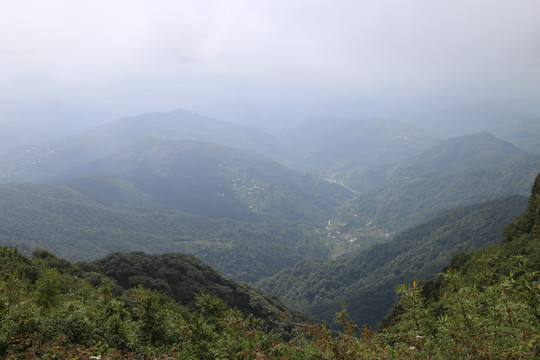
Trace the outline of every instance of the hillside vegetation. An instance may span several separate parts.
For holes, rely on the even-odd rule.
[[[538,353],[538,324],[534,322],[537,292],[537,190],[533,190],[527,215],[505,229],[505,246],[486,249],[486,257],[472,253],[455,254],[502,241],[502,229],[525,209],[531,183],[540,169],[540,155],[529,154],[518,144],[521,138],[534,148],[534,126],[528,134],[520,134],[535,117],[518,120],[520,130],[505,133],[510,125],[502,118],[494,119],[508,143],[479,129],[465,135],[440,141],[400,121],[373,119],[369,120],[322,117],[285,130],[277,140],[259,131],[180,110],[128,118],[64,139],[18,149],[0,158],[0,244],[15,246],[31,260],[4,248],[0,279],[1,358],[86,358],[99,355],[103,358],[330,358],[533,358]],[[283,305],[276,298],[224,277],[257,285],[330,324],[316,327],[312,319]],[[454,272],[427,282],[449,263]],[[394,287],[400,285],[401,303],[374,334],[399,299]],[[359,333],[352,320],[365,325]]]
[[[92,201],[65,185],[13,184],[0,185],[0,195],[3,200],[0,204],[2,215],[0,219],[0,241],[4,244],[15,244],[29,249],[46,248],[59,256],[74,260],[92,260],[116,251],[144,251],[150,253],[176,252],[180,251],[198,255],[226,274],[240,280],[253,282],[303,260],[325,257],[328,252],[315,235],[296,223],[281,221],[250,222],[225,219],[214,219],[173,210],[153,211],[143,211],[112,209]]]
[[[540,235],[538,231],[540,224],[540,174],[533,188],[526,213],[506,227],[504,243],[455,257],[446,271],[433,281],[422,284],[415,282],[400,286],[401,299],[394,316],[387,322],[384,330],[376,333],[366,328],[359,329],[349,318],[345,309],[335,316],[345,330],[335,335],[324,327],[300,324],[289,340],[265,328],[264,322],[227,308],[222,300],[206,295],[199,296],[195,312],[157,293],[140,287],[118,294],[106,279],[101,279],[98,287],[75,275],[74,269],[81,268],[50,256],[46,251],[37,252],[32,260],[23,257],[15,250],[0,248],[1,265],[0,282],[0,353],[6,358],[84,358],[119,359],[123,358],[200,359],[229,358],[290,359],[423,359],[430,358],[533,359],[540,356],[540,280]]]
[[[506,226],[504,233],[504,241],[469,253],[462,253],[454,257],[442,273],[432,280],[419,284],[405,285],[400,287],[401,300],[393,314],[384,325],[393,332],[397,331],[417,339],[419,350],[443,357],[500,358],[537,358],[540,353],[540,173],[534,183],[526,212]],[[441,342],[447,342],[444,347]]]
[[[187,140],[166,141],[155,137],[146,137],[140,141],[110,156],[76,170],[85,177],[76,179],[68,185],[93,199],[113,207],[126,207],[125,198],[139,199],[134,205],[138,208],[148,208],[175,209],[210,217],[255,220],[262,218],[314,223],[323,222],[335,214],[336,207],[350,197],[351,193],[342,187],[312,176],[300,174],[285,166],[250,152],[210,143]],[[102,174],[114,174],[102,178],[96,172]]]
[[[436,275],[450,260],[456,253],[473,250],[486,245],[501,241],[504,226],[524,211],[527,201],[525,197],[515,196],[479,204],[460,207],[441,213],[426,223],[412,228],[398,235],[391,241],[373,246],[366,250],[359,251],[352,255],[329,261],[304,262],[259,282],[258,286],[264,290],[277,296],[292,305],[328,322],[332,321],[334,315],[345,304],[349,314],[356,322],[369,324],[376,328],[391,310],[398,298],[394,291],[398,284],[420,279],[428,279]]]
[[[196,309],[197,296],[204,294],[210,295],[221,299],[227,307],[236,308],[246,315],[252,315],[263,320],[275,330],[285,331],[285,326],[290,332],[290,325],[281,318],[285,318],[293,322],[303,322],[316,323],[315,319],[307,315],[289,308],[276,298],[255,289],[251,286],[228,279],[192,255],[177,253],[170,253],[159,255],[151,255],[140,252],[132,253],[114,253],[90,263],[78,263],[79,267],[87,271],[91,269],[112,279],[119,285],[127,290],[141,286],[148,289],[155,290],[192,309]]]
[[[439,212],[463,205],[468,205],[516,194],[527,196],[530,186],[540,168],[540,156],[527,154],[510,143],[502,141],[485,132],[450,139],[442,141],[425,151],[400,163],[390,178],[375,191],[360,196],[349,204],[342,218],[336,220],[341,231],[347,231],[360,237],[367,233],[374,237],[384,238],[386,234],[392,234],[426,221]]]

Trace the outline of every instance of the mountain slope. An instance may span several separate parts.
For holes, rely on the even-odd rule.
[[[250,152],[219,145],[188,140],[166,141],[153,137],[147,137],[137,143],[119,152],[79,170],[83,174],[102,173],[113,173],[117,179],[105,176],[103,181],[95,174],[69,183],[71,187],[90,197],[94,196],[112,206],[123,206],[126,188],[134,194],[133,199],[150,199],[150,208],[158,204],[161,208],[174,209],[216,218],[251,219],[262,218],[315,223],[323,221],[334,215],[334,208],[349,197],[351,193],[343,187],[306,175],[301,175],[282,165]]]
[[[177,110],[170,113],[151,113],[129,118],[120,119],[113,123],[95,128],[79,135],[73,136],[60,140],[31,146],[8,153],[0,161],[0,182],[16,181],[21,182],[50,182],[61,183],[71,180],[65,174],[72,169],[87,164],[112,154],[132,144],[149,135],[159,136],[168,139],[191,139],[217,143],[245,149],[268,155],[274,155],[278,152],[276,142],[271,137],[260,131],[234,124],[211,119],[194,113],[181,110]]]
[[[302,263],[259,282],[259,287],[279,297],[288,303],[328,322],[340,308],[344,304],[352,318],[359,323],[368,323],[376,327],[398,299],[394,291],[396,286],[401,283],[414,280],[431,278],[443,268],[455,253],[474,249],[501,240],[501,234],[505,225],[521,213],[526,206],[526,198],[519,196],[512,197],[454,209],[441,213],[429,222],[401,233],[390,242],[376,245],[369,249],[350,256],[327,262],[322,261]]]
[[[434,140],[406,123],[394,120],[380,119],[352,120],[327,116],[309,119],[296,126],[283,131],[277,136],[288,148],[288,151],[307,164],[320,171],[322,175],[344,184],[355,190],[362,192],[368,191],[385,180],[396,163],[425,149],[434,143]]]
[[[12,184],[0,185],[0,213],[0,243],[22,245],[27,249],[47,248],[57,255],[72,260],[91,260],[116,251],[144,251],[149,253],[186,252],[197,255],[220,271],[239,280],[253,282],[303,260],[320,258],[326,256],[327,251],[316,235],[296,223],[269,221],[256,223],[203,217],[172,210],[152,211],[119,210],[106,207],[63,185],[25,184]]]
[[[42,143],[70,136],[85,131],[98,125],[107,123],[116,119],[113,114],[94,109],[84,108],[65,103],[54,101],[31,102],[0,100],[0,154],[4,154],[19,147]]]
[[[505,140],[526,151],[537,154],[540,152],[540,115],[516,111],[492,102],[483,102],[475,104],[451,108],[441,111],[425,114],[411,119],[411,123],[438,137],[448,138],[486,131],[501,139]]]
[[[396,162],[414,154],[432,144],[432,140],[422,134],[417,130],[405,123],[393,120],[379,119],[357,120],[328,117],[320,117],[306,120],[298,126],[282,132],[279,137],[295,153],[302,159],[312,166],[330,171],[359,166],[370,166]]]
[[[486,133],[481,133],[444,140],[426,151],[402,162],[389,180],[381,186],[378,190],[360,197],[349,205],[344,221],[347,225],[342,229],[354,233],[367,233],[384,238],[385,233],[393,233],[427,220],[440,211],[457,206],[470,204],[516,194],[527,195],[529,185],[540,169],[540,155],[528,155],[511,144],[500,140]]]
[[[7,354],[18,354],[17,358],[52,358],[67,358],[58,351],[66,344],[80,344],[82,348],[66,357],[94,358],[87,353],[102,354],[114,347],[138,354],[130,357],[139,358],[149,349],[147,345],[158,346],[176,341],[194,341],[197,345],[196,336],[189,340],[188,333],[198,334],[200,339],[210,334],[211,322],[218,323],[226,318],[245,319],[246,326],[270,333],[275,341],[290,337],[296,322],[318,324],[318,320],[289,308],[278,300],[247,285],[238,283],[226,278],[193,256],[183,254],[147,255],[142,253],[114,254],[93,263],[71,263],[44,250],[35,251],[31,260],[8,248],[0,247],[0,298],[3,306],[0,310],[0,353],[3,358],[13,358]],[[120,276],[119,283],[103,274],[102,265],[113,275],[126,275],[130,281],[124,284]],[[33,352],[25,351],[33,346]],[[116,350],[114,358],[119,357]],[[124,290],[118,284],[125,285]]]
[[[195,310],[197,297],[202,294],[212,295],[223,300],[226,306],[231,308],[235,307],[247,315],[252,315],[277,325],[286,326],[280,316],[285,316],[289,321],[298,322],[313,322],[314,319],[298,311],[292,310],[276,298],[245,284],[239,283],[225,277],[192,255],[177,253],[170,253],[159,255],[151,255],[140,252],[132,253],[114,253],[92,262],[91,266],[96,268],[99,272],[117,281],[119,285],[126,289],[134,288],[140,286],[158,291],[190,308]]]
[[[509,359],[518,358],[537,359],[540,355],[539,343],[540,339],[540,236],[538,230],[540,223],[540,173],[534,183],[525,213],[506,226],[504,233],[504,242],[491,245],[477,250],[456,255],[440,275],[428,281],[400,286],[401,300],[384,325],[387,332],[400,334],[401,338],[408,338],[410,346],[417,350],[418,358],[492,358]]]

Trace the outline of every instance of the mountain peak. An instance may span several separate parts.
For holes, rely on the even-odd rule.
[[[441,141],[429,149],[403,163],[409,166],[412,164],[429,164],[436,167],[443,165],[446,169],[449,166],[456,166],[460,167],[464,165],[471,166],[479,166],[496,163],[499,163],[527,153],[520,149],[511,143],[500,139],[487,132],[481,132],[468,135],[459,136]]]

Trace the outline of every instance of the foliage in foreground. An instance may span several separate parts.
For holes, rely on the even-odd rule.
[[[407,358],[533,358],[539,354],[540,314],[538,273],[530,270],[525,257],[516,258],[512,273],[506,276],[499,275],[492,259],[484,258],[481,266],[486,270],[478,275],[479,282],[472,286],[464,286],[462,276],[450,270],[442,276],[444,294],[440,301],[432,302],[426,301],[421,287],[402,285],[399,290],[402,296],[400,320],[385,330],[375,333],[366,328],[360,329],[350,321],[345,310],[338,314],[337,320],[345,329],[340,333],[321,327],[298,324],[294,337],[286,341],[256,318],[246,317],[236,309],[227,309],[222,300],[206,295],[198,296],[198,311],[191,312],[179,304],[155,292],[139,287],[117,296],[106,282],[97,288],[85,281],[50,268],[44,268],[9,249],[2,248],[2,277],[0,289],[0,353],[4,358],[21,359],[37,358],[78,359],[177,359],[308,359]]]

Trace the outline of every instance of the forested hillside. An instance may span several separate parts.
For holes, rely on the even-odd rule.
[[[15,250],[0,248],[1,265],[0,280],[0,354],[7,358],[98,358],[102,359],[135,358],[186,358],[211,359],[216,358],[319,359],[363,359],[384,358],[415,359],[438,358],[534,359],[540,355],[540,315],[538,311],[540,303],[540,237],[538,232],[540,200],[540,174],[534,185],[526,213],[506,227],[504,242],[469,254],[460,254],[452,260],[448,269],[435,280],[421,284],[414,281],[398,288],[401,298],[394,315],[385,325],[385,330],[375,333],[364,327],[359,331],[344,309],[335,318],[344,328],[343,332],[333,334],[324,327],[294,324],[297,328],[289,340],[264,327],[264,323],[235,310],[228,310],[222,300],[206,295],[199,296],[195,311],[159,294],[140,287],[127,291],[117,292],[112,282],[93,270],[91,264],[71,264],[44,251],[36,252],[33,261],[23,257]],[[125,256],[114,254],[103,262],[111,264],[120,260],[112,269],[122,282],[122,274],[133,274],[134,280],[162,285],[163,276],[142,275],[144,266],[134,271],[123,271],[130,258],[146,255],[133,254]],[[145,266],[156,270],[166,263],[170,272],[183,256],[162,256],[157,264]],[[189,258],[186,264],[205,269]],[[197,270],[189,271],[197,279]]]
[[[510,143],[502,141],[486,133],[481,133],[449,139],[442,141],[422,153],[401,162],[388,180],[381,185],[379,189],[368,194],[362,195],[348,205],[343,218],[338,221],[341,231],[348,231],[359,236],[367,235],[384,238],[385,234],[391,234],[428,220],[440,211],[463,205],[467,205],[516,194],[527,196],[531,184],[540,168],[540,156],[527,154]]]
[[[14,250],[0,246],[1,271],[0,276],[0,355],[3,359],[10,354],[24,354],[33,358],[52,358],[111,351],[115,348],[125,351],[138,353],[159,351],[160,346],[172,344],[190,333],[203,342],[189,345],[193,354],[213,344],[204,345],[204,337],[220,337],[218,317],[228,314],[236,319],[252,319],[254,329],[267,332],[270,339],[290,338],[295,323],[318,324],[317,320],[287,307],[278,300],[247,285],[238,283],[224,277],[192,255],[181,254],[147,255],[142,253],[114,254],[92,263],[72,263],[56,257],[46,250],[36,250],[31,261]],[[216,323],[204,325],[206,315],[215,317]],[[72,344],[79,346],[79,351],[69,350]]]
[[[191,309],[196,309],[197,297],[203,294],[207,294],[221,299],[228,308],[236,308],[246,315],[252,315],[263,320],[276,331],[290,331],[290,324],[282,320],[286,318],[290,322],[316,323],[315,318],[289,308],[276,298],[262,292],[248,285],[236,282],[225,277],[192,255],[177,253],[170,253],[159,255],[151,255],[140,252],[132,253],[114,253],[90,263],[79,263],[78,266],[86,270],[92,269],[114,280],[122,287],[127,290],[141,286],[148,289],[155,290]]]
[[[345,304],[352,319],[361,324],[367,323],[377,328],[383,318],[389,313],[398,298],[395,294],[395,287],[401,283],[421,279],[428,279],[436,275],[450,260],[456,253],[473,250],[483,246],[501,241],[504,226],[524,211],[527,201],[525,197],[514,196],[508,198],[486,202],[475,205],[460,207],[441,213],[426,223],[412,228],[398,235],[391,241],[377,245],[349,256],[329,261],[305,262],[283,271],[270,278],[262,280],[257,284],[264,290],[277,296],[292,305],[328,322],[332,320],[335,313]]]
[[[70,259],[90,259],[103,256],[112,251],[143,251],[155,253],[178,251],[194,254],[229,276],[252,283],[303,261],[339,256],[389,239],[391,235],[430,218],[441,210],[515,194],[523,194],[540,166],[540,159],[485,133],[446,140],[411,158],[405,156],[420,150],[426,140],[406,127],[398,128],[416,139],[408,141],[384,134],[389,123],[343,121],[338,124],[373,135],[381,156],[364,175],[375,177],[364,183],[368,188],[376,185],[379,190],[371,193],[351,192],[344,187],[313,176],[300,173],[254,153],[213,143],[177,139],[184,135],[212,140],[223,129],[224,142],[239,138],[247,140],[249,129],[205,118],[193,113],[177,111],[169,114],[151,114],[124,120],[51,145],[44,144],[40,151],[48,160],[27,166],[21,174],[38,174],[42,169],[49,175],[48,165],[56,165],[66,179],[73,178],[67,186],[8,184],[0,186],[6,200],[0,204],[3,214],[0,241],[32,249],[41,246]],[[367,161],[372,151],[357,153],[359,161]],[[73,146],[87,146],[83,156]],[[395,159],[402,159],[398,164],[378,165]],[[353,151],[353,140],[342,144]],[[313,128],[305,135],[307,139],[317,132]],[[30,151],[26,153],[28,162],[36,154]],[[389,153],[378,146],[389,146]],[[331,156],[343,156],[342,151]],[[336,129],[339,134],[348,130]],[[64,156],[73,156],[73,162]]]
[[[198,255],[222,272],[239,280],[253,282],[303,260],[326,257],[328,251],[319,240],[318,235],[296,223],[281,221],[267,221],[251,222],[209,218],[173,210],[149,211],[122,210],[109,208],[87,198],[65,185],[23,184],[13,184],[0,185],[0,210],[2,214],[0,221],[0,241],[4,244],[13,244],[31,249],[46,248],[59,256],[74,260],[91,260],[116,251],[142,251],[153,253],[180,251]]]
[[[242,220],[278,219],[311,224],[323,223],[336,214],[336,207],[352,196],[350,192],[344,188],[313,176],[299,173],[283,165],[251,152],[210,143],[187,140],[168,141],[153,137],[146,138],[110,156],[75,170],[85,177],[76,179],[68,185],[80,192],[108,206],[124,208],[130,204],[123,199],[140,199],[133,205],[137,208],[154,208],[183,210],[190,213],[217,218],[228,218]],[[95,172],[115,175],[101,177]]]
[[[540,351],[540,231],[540,173],[533,186],[526,211],[523,215],[508,224],[504,232],[504,241],[472,252],[461,253],[454,257],[442,273],[430,281],[405,285],[399,288],[401,300],[391,317],[384,323],[389,331],[401,333],[416,340],[417,349],[426,354],[435,354],[442,358],[467,356],[473,358],[539,358]]]

